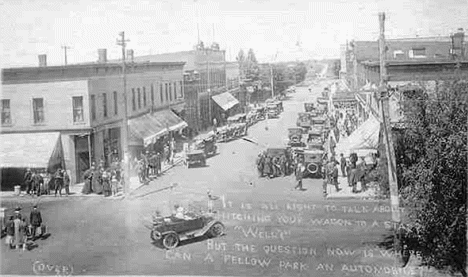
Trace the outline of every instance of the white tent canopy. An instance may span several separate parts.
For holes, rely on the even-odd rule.
[[[376,118],[371,115],[368,119],[357,128],[350,136],[343,139],[336,145],[335,152],[338,157],[342,152],[345,156],[349,156],[352,153],[356,153],[360,156],[364,156],[370,152],[376,152],[378,147],[379,140],[380,122]]]

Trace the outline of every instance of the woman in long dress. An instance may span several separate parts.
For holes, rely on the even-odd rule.
[[[92,188],[93,192],[97,194],[101,194],[103,191],[101,174],[103,174],[98,170],[100,169],[96,169],[93,173],[92,184]]]
[[[110,179],[110,175],[108,171],[104,171],[102,175],[102,180],[104,195],[106,197],[111,196],[111,188]]]
[[[92,191],[91,184],[93,177],[93,173],[92,169],[94,169],[92,168],[90,169],[89,169],[84,172],[84,177],[83,175],[85,182],[82,191],[83,194],[90,194]]]

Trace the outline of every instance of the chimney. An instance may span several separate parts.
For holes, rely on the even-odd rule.
[[[133,64],[134,60],[134,50],[132,49],[128,49],[127,51],[127,55],[126,59],[128,62],[132,62]]]
[[[45,54],[40,54],[42,55],[38,55],[39,61],[39,67],[46,67],[47,65],[47,55]]]
[[[99,56],[98,61],[100,63],[106,63],[107,61],[107,49],[98,49],[98,58]]]

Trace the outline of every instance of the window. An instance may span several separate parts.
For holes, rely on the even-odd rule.
[[[165,83],[165,94],[166,98],[165,98],[167,102],[169,100],[168,89],[168,85],[169,84]]]
[[[118,115],[118,96],[117,91],[115,91],[113,92],[114,102],[114,115]]]
[[[108,116],[107,111],[107,94],[105,93],[102,94],[103,102],[103,116],[106,117]]]
[[[160,95],[161,105],[164,101],[163,96],[163,86],[164,85],[160,84]]]
[[[424,48],[413,48],[410,52],[410,57],[415,58],[425,58],[426,56],[426,49]]]
[[[154,105],[154,100],[155,102],[154,97],[154,87],[152,83],[151,88],[151,102],[153,107]]]
[[[72,97],[73,113],[73,122],[82,122],[84,121],[83,106],[83,98],[82,96],[78,96],[76,97]]]
[[[405,57],[404,54],[405,53],[401,50],[395,50],[393,53],[394,59],[401,59]]]
[[[177,91],[177,82],[174,82],[173,86],[174,88],[174,99],[177,99],[178,98]]]
[[[96,104],[95,95],[91,95],[91,116],[92,120],[96,120]]]
[[[172,83],[167,84],[169,85],[169,98],[172,103]]]
[[[44,122],[44,103],[43,98],[33,98],[33,107],[34,123],[40,123]]]
[[[10,103],[10,99],[2,99],[2,104],[1,119],[2,125],[5,125],[12,124],[11,117]]]
[[[143,87],[143,104],[145,108],[147,106],[146,95],[146,87]]]
[[[180,84],[179,89],[180,87],[179,92],[179,94],[180,98],[184,98],[183,83],[184,82],[180,81]]]
[[[136,109],[136,95],[135,90],[136,89],[132,88],[132,107],[134,112]]]
[[[137,88],[138,100],[138,109],[141,109],[141,93],[140,88]]]

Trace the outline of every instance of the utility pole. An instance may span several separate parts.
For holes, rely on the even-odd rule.
[[[208,88],[207,92],[208,96],[208,108],[209,118],[209,122],[208,126],[212,126],[211,125],[213,122],[212,115],[212,111],[211,92],[211,78],[210,74],[211,74],[209,58],[208,50],[209,49],[205,50],[207,54],[207,84]]]
[[[274,86],[273,73],[273,69],[272,64],[270,64],[270,68],[271,80],[271,96],[273,100],[274,97]]]
[[[71,49],[71,47],[64,45],[62,45],[61,48],[65,50],[64,51],[65,65],[69,64],[67,62],[67,49]]]
[[[380,67],[380,95],[381,117],[383,124],[384,138],[384,142],[386,146],[387,161],[388,167],[388,179],[390,191],[392,216],[392,220],[395,228],[394,236],[394,249],[398,254],[401,249],[400,240],[400,233],[398,232],[398,228],[401,221],[400,215],[398,183],[396,171],[396,160],[391,129],[391,125],[389,115],[389,98],[387,86],[387,73],[385,61],[386,48],[385,39],[385,13],[379,13],[379,20],[380,32],[379,45]]]
[[[129,165],[130,159],[128,151],[129,149],[128,144],[128,136],[129,132],[128,127],[129,124],[128,119],[127,96],[126,89],[127,91],[126,66],[126,59],[125,55],[126,43],[130,41],[125,39],[125,32],[119,32],[120,39],[117,40],[117,45],[122,46],[122,67],[123,89],[124,113],[123,121],[123,125],[121,129],[121,145],[123,153],[124,167],[124,182],[123,191],[126,196],[130,193],[130,167]]]

